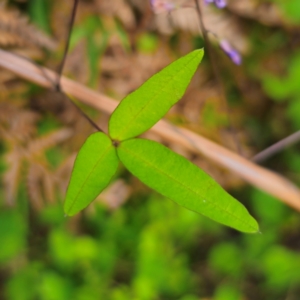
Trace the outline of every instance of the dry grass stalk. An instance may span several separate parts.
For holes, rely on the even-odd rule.
[[[205,138],[186,129],[172,125],[162,119],[150,130],[168,141],[177,143],[191,151],[200,154],[237,174],[242,178],[251,184],[263,190],[281,200],[288,205],[300,211],[300,191],[294,184],[281,176],[261,167],[229,150]],[[47,88],[52,88],[52,84],[58,76],[55,73],[45,68],[35,66],[33,63],[15,56],[7,51],[0,50],[0,66],[9,70],[30,81]],[[86,104],[99,110],[110,114],[114,110],[118,103],[112,99],[90,89],[85,86],[66,78],[62,78],[61,83],[64,92],[71,95]]]

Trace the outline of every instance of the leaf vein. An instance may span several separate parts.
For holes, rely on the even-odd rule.
[[[123,149],[133,156],[142,161],[151,168],[165,176],[169,178],[175,182],[179,185],[188,190],[192,193],[201,198],[206,200],[209,204],[209,205],[213,206],[233,217],[245,225],[256,230],[256,228],[252,226],[247,222],[240,218],[234,214],[228,211],[228,207],[230,206],[230,202],[228,205],[225,209],[218,205],[214,203],[210,200],[206,199],[200,194],[196,191],[192,189],[188,186],[183,184],[182,182],[171,176],[167,173],[163,172],[163,171],[152,164],[147,160],[144,159],[144,158],[137,155],[133,152],[123,148]]]
[[[93,167],[86,178],[81,185],[79,190],[68,211],[70,212],[74,206],[78,199],[80,194],[81,194],[86,183],[89,179],[94,171],[98,165],[103,159],[109,151],[112,146],[110,144],[108,148],[107,146],[107,150],[102,154],[94,165]],[[74,168],[76,167],[74,163]]]

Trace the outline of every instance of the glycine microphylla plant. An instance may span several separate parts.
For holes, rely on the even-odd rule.
[[[203,50],[196,50],[174,62],[153,76],[140,87],[122,100],[111,116],[109,122],[109,135],[99,132],[92,134],[86,141],[80,150],[76,159],[67,192],[64,208],[66,214],[71,216],[79,212],[91,203],[109,183],[118,168],[119,160],[134,175],[147,185],[168,198],[188,209],[201,214],[223,224],[244,232],[253,233],[258,231],[257,223],[248,212],[244,206],[225,191],[210,177],[202,170],[182,156],[175,153],[166,147],[156,142],[136,137],[149,129],[164,116],[167,112],[183,95],[203,57]]]

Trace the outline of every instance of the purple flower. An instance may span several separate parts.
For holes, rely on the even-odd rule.
[[[221,40],[220,45],[220,47],[229,57],[236,65],[240,65],[242,63],[242,59],[241,56],[237,50],[233,48],[227,40]]]
[[[222,8],[224,8],[227,4],[226,0],[205,0],[203,1],[207,4],[214,3],[217,7],[221,9]]]
[[[176,7],[176,6],[172,1],[164,0],[150,0],[150,2],[152,9],[155,14],[157,14],[165,12],[169,12],[175,9]]]
[[[226,0],[215,0],[214,2],[217,7],[219,8],[223,8],[227,5]]]

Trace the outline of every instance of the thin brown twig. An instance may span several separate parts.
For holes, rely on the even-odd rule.
[[[280,152],[289,146],[290,146],[300,141],[300,130],[296,132],[281,140],[267,148],[262,151],[254,156],[251,160],[257,163],[260,163],[266,160],[272,156]]]
[[[76,14],[78,8],[79,0],[74,0],[72,9],[71,16],[69,23],[68,30],[64,52],[63,57],[59,66],[57,79],[55,84],[48,78],[49,81],[52,82],[53,86],[54,89],[62,94],[68,99],[81,115],[83,117],[98,131],[103,132],[103,131],[85,112],[74,102],[74,98],[73,101],[70,96],[63,92],[60,82],[63,70],[67,57],[69,49],[71,37],[72,30],[74,25]],[[46,74],[45,77],[47,78]]]
[[[202,11],[201,7],[199,3],[200,0],[195,0],[196,5],[196,9],[199,19],[200,29],[202,33],[204,39],[205,45],[208,51],[208,56],[210,60],[212,67],[213,72],[217,82],[217,86],[219,91],[219,94],[221,98],[226,112],[229,129],[232,135],[233,141],[236,147],[237,151],[240,155],[243,155],[237,136],[236,130],[232,124],[231,116],[231,112],[227,102],[225,90],[223,83],[223,82],[218,71],[218,68],[215,62],[216,60],[214,56],[214,52],[212,48],[210,43],[205,25],[203,21]]]
[[[71,103],[77,110],[81,115],[83,117],[89,122],[92,127],[93,127],[98,131],[103,132],[103,131],[88,115],[73,101],[70,96],[65,93],[61,90],[57,91],[60,93],[68,99]]]
[[[20,59],[24,60],[28,62],[33,65],[40,70],[40,72],[43,76],[49,83],[50,85],[49,87],[58,92],[68,99],[72,104],[79,112],[91,125],[93,127],[99,131],[103,132],[103,131],[87,114],[83,111],[81,109],[70,97],[70,96],[65,93],[64,93],[63,89],[57,89],[57,84],[54,77],[49,77],[49,76],[47,72],[45,72],[45,68],[37,64],[28,58],[16,53],[10,53]]]
[[[72,9],[71,16],[68,28],[67,37],[64,52],[63,57],[58,69],[57,88],[59,91],[60,87],[60,79],[62,75],[63,69],[65,64],[69,49],[70,43],[71,35],[75,20],[77,10],[78,6],[79,0],[74,0]]]

